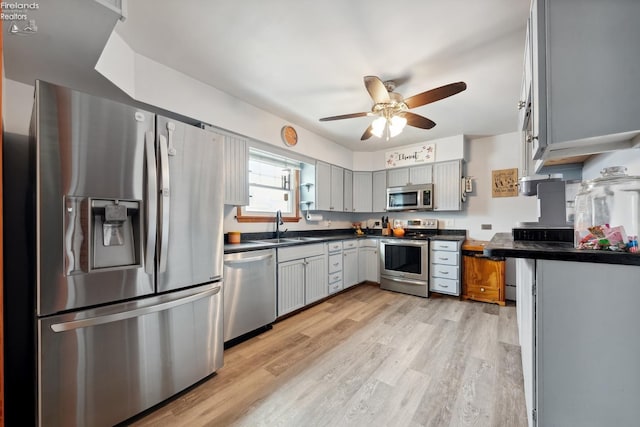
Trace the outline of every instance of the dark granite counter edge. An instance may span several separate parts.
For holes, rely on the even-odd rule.
[[[619,252],[588,250],[583,250],[575,249],[572,244],[566,243],[542,242],[514,241],[510,233],[496,233],[490,242],[484,249],[483,253],[488,256],[553,260],[564,261],[630,265],[636,265],[640,266],[640,254],[635,254]]]
[[[343,234],[337,234],[332,230],[326,230],[328,233],[299,232],[294,234],[289,233],[282,238],[299,236],[314,237],[319,240],[308,241],[269,243],[254,242],[251,240],[258,240],[272,237],[271,233],[251,233],[243,234],[241,243],[235,244],[224,244],[224,254],[243,252],[308,244],[324,243],[336,240],[343,240],[367,238],[374,238],[378,239],[383,238],[404,239],[413,240],[409,237],[383,236],[379,230],[373,230],[379,232],[360,235],[355,235],[351,229],[341,230]],[[428,237],[428,240],[447,240],[464,241],[466,238],[466,230],[437,230],[438,233]]]

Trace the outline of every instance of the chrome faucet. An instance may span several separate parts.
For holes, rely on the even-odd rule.
[[[282,218],[282,214],[281,210],[277,210],[276,215],[276,238],[279,239],[280,237],[280,226],[285,224]]]

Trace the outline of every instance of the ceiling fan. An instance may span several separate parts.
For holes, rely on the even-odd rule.
[[[437,124],[427,118],[411,112],[409,110],[449,97],[465,90],[467,86],[464,82],[452,83],[417,94],[406,99],[394,91],[396,86],[394,81],[383,81],[375,76],[364,76],[364,84],[374,103],[370,112],[362,112],[321,118],[320,121],[328,121],[369,116],[378,116],[365,131],[360,140],[366,140],[374,135],[378,137],[385,135],[386,141],[397,135],[408,125],[424,129],[432,129]]]

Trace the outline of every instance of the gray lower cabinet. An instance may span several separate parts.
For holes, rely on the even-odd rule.
[[[640,370],[637,365],[640,352],[640,335],[638,329],[640,318],[637,302],[640,298],[638,279],[640,267],[597,263],[542,260],[517,260],[518,295],[517,316],[519,324],[523,369],[530,426],[626,426],[637,425],[640,418]]]
[[[328,292],[326,279],[327,265],[327,256],[324,244],[310,244],[278,249],[278,316],[284,315],[327,296]]]
[[[461,242],[457,241],[439,240],[434,240],[429,243],[431,248],[430,255],[430,271],[429,290],[434,292],[459,296],[461,288],[460,283],[461,283],[460,248]]]
[[[378,244],[377,239],[364,239],[359,241],[358,256],[358,282],[370,281],[371,282],[379,283],[379,267]]]
[[[343,289],[356,285],[358,282],[358,240],[347,240],[343,242],[343,283]]]

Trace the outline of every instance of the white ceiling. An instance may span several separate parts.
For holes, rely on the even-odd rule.
[[[157,0],[134,0],[128,2],[128,18],[115,29],[137,52],[356,151],[372,151],[460,134],[491,135],[515,131],[529,0],[330,0],[268,1],[260,0],[226,1],[186,0],[159,4]],[[431,131],[407,127],[401,135],[387,142],[374,137],[363,143],[359,138],[373,119],[366,117],[319,123],[321,117],[369,111],[373,103],[362,82],[365,75],[377,75],[383,80],[398,80],[397,92],[407,97],[451,82],[464,81],[469,88],[460,94],[411,110],[436,122]]]
[[[515,131],[529,0],[271,0],[216,1],[210,0],[132,0],[127,2],[127,20],[115,24],[116,31],[137,52],[355,151],[373,151],[455,135],[493,135]],[[123,98],[108,81],[92,69],[117,18],[97,3],[82,0],[58,0],[54,3],[45,2],[30,16],[37,19],[38,33],[26,36],[4,35],[4,56],[6,77],[29,84],[39,78],[117,98]],[[437,125],[430,130],[407,127],[401,135],[388,142],[374,137],[364,142],[359,139],[373,118],[365,117],[326,122],[319,122],[320,117],[369,111],[373,103],[363,84],[366,74],[398,82],[396,92],[408,97],[439,86],[458,81],[467,82],[467,90],[451,97],[411,110],[434,121]]]

